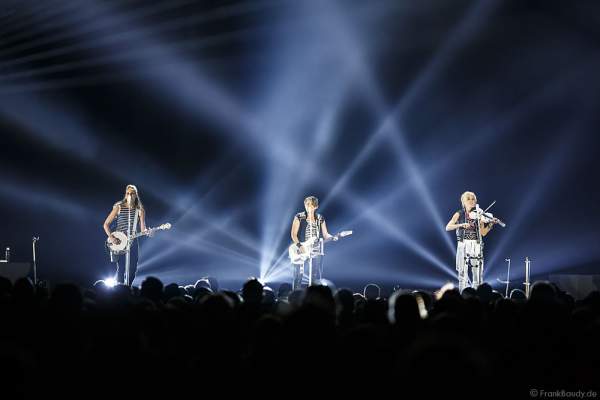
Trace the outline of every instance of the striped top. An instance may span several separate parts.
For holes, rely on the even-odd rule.
[[[301,212],[296,215],[300,223],[299,232],[300,236],[299,239],[303,242],[313,238],[319,239],[321,236],[321,225],[324,221],[324,218],[319,214],[315,214],[315,219],[312,223],[308,221],[306,212]],[[320,245],[317,239],[311,247],[311,252],[318,252],[320,249]],[[302,234],[304,235],[302,238]]]
[[[117,215],[116,231],[122,232],[128,235],[130,235],[136,232],[139,225],[139,212],[136,220],[136,208],[129,208],[125,203],[117,204],[119,207],[119,211]]]
[[[319,235],[318,222],[316,218],[313,222],[306,221],[305,236],[305,240],[307,240],[313,238],[319,238]]]

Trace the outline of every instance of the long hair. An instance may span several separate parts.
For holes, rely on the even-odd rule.
[[[122,206],[127,204],[127,190],[132,188],[135,192],[135,196],[133,206],[133,208],[136,208],[140,210],[144,210],[144,208],[140,198],[138,190],[136,186],[132,184],[130,184],[126,186],[125,195],[121,202]]]

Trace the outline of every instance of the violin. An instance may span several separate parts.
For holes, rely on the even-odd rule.
[[[498,218],[493,216],[493,214],[489,212],[482,212],[484,211],[478,208],[477,210],[469,212],[469,218],[472,219],[476,220],[479,218],[480,221],[484,223],[494,223],[499,225],[504,228],[506,224]]]

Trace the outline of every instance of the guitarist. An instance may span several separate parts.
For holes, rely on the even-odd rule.
[[[103,226],[105,232],[108,236],[110,242],[114,244],[117,240],[112,234],[110,227],[111,223],[116,219],[116,226],[115,230],[124,233],[129,237],[137,232],[138,223],[142,232],[146,230],[145,217],[145,210],[142,203],[136,186],[130,184],[126,186],[125,196],[122,200],[114,204],[112,210],[106,219]],[[136,274],[139,255],[139,244],[136,239],[131,245],[130,249],[126,254],[116,255],[110,252],[111,261],[117,264],[116,278],[118,283],[124,283],[129,286],[132,284]],[[129,258],[129,272],[127,282],[125,280],[126,258]]]
[[[291,231],[291,236],[293,243],[302,249],[301,243],[314,238],[314,243],[305,251],[309,251],[312,256],[304,262],[304,265],[292,264],[293,270],[293,279],[292,286],[293,290],[300,289],[303,275],[303,271],[309,271],[310,264],[312,261],[312,272],[310,282],[313,283],[322,278],[323,260],[320,246],[319,239],[330,240],[337,240],[337,237],[330,235],[327,229],[326,222],[322,215],[315,213],[319,205],[318,200],[315,196],[310,196],[304,199],[305,212],[301,212],[296,214],[293,220]]]

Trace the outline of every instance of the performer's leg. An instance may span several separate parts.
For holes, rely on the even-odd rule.
[[[479,283],[482,284],[483,282],[484,268],[484,264],[483,247],[481,243],[479,246],[478,244],[478,253],[480,257],[479,264]]]
[[[468,271],[468,266],[464,265],[460,271],[458,276],[459,282],[459,292],[461,292],[466,288],[469,286]]]
[[[463,242],[457,242],[456,264],[456,268],[458,273],[459,292],[462,292],[468,285],[468,267],[465,261],[465,247]]]
[[[128,285],[130,286],[132,285],[136,275],[139,258],[139,244],[138,240],[134,240],[136,241],[131,245],[130,256],[130,262],[129,281]]]
[[[312,271],[312,277],[311,282],[313,286],[315,284],[322,279],[323,257],[321,256],[317,256],[313,258]]]
[[[475,290],[481,284],[480,277],[480,268],[478,262],[471,267],[472,277],[472,286]]]
[[[310,272],[311,274],[311,285],[315,285],[317,284],[319,279],[320,279],[319,268],[319,261],[320,257],[319,256],[312,258],[312,267]]]
[[[298,290],[301,288],[302,278],[302,265],[294,264],[292,264],[292,276],[293,274],[292,283],[292,290]]]
[[[472,255],[476,258],[473,264],[472,271],[473,281],[473,287],[476,289],[482,282],[482,261],[481,244],[474,244],[472,251]]]
[[[120,256],[115,256],[115,260],[116,260],[115,264],[116,268],[115,278],[118,283],[124,283],[124,278],[125,260],[125,256],[123,255],[118,255]]]

